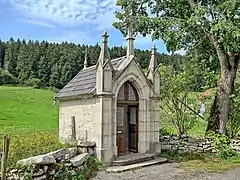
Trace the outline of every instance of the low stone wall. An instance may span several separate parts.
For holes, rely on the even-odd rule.
[[[215,140],[212,138],[200,139],[202,138],[194,138],[186,136],[179,137],[177,136],[171,135],[173,136],[160,136],[161,148],[163,150],[177,150],[181,153],[188,152],[194,152],[201,153],[205,152],[210,153],[216,153],[217,151],[214,147],[213,141]],[[240,139],[235,139],[231,141],[230,146],[236,151],[240,153]]]
[[[40,180],[44,180],[59,179],[59,174],[60,176],[62,166],[64,166],[67,172],[67,173],[74,174],[78,173],[84,170],[84,166],[88,159],[91,155],[95,155],[95,142],[79,142],[75,147],[62,149],[56,151],[41,155],[27,158],[27,159],[20,160],[17,162],[16,169],[12,169],[7,175],[7,180],[15,180],[26,179],[26,176],[28,176],[28,179]]]

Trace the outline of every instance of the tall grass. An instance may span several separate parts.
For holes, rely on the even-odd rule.
[[[60,143],[58,139],[58,134],[54,131],[50,131],[46,132],[38,132],[24,133],[20,135],[11,135],[10,138],[10,145],[8,161],[8,167],[14,167],[17,161],[26,158],[38,155],[43,154],[63,148],[68,146]],[[0,145],[2,148],[2,141],[0,141]]]

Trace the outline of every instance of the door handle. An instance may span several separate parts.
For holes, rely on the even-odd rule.
[[[121,134],[123,132],[121,131],[117,131],[117,134]]]

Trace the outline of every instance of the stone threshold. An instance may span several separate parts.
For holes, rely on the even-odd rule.
[[[162,157],[157,157],[157,158],[143,162],[138,163],[129,165],[117,166],[108,167],[106,170],[106,172],[111,173],[117,173],[126,171],[131,170],[133,170],[139,168],[148,166],[155,165],[167,162],[167,159]]]
[[[118,156],[114,161],[113,159],[112,166],[118,166],[129,165],[138,163],[147,161],[151,160],[155,158],[155,155],[154,154],[144,153],[129,153],[131,154],[120,156]]]

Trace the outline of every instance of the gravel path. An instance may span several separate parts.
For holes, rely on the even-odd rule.
[[[180,168],[178,163],[168,163],[166,164],[159,165],[153,166],[151,166],[139,169],[133,171],[129,171],[120,173],[113,173],[99,172],[96,177],[91,180],[240,180],[240,168],[225,172],[226,173],[213,173],[205,172],[207,173],[191,172],[187,172],[184,170]]]

